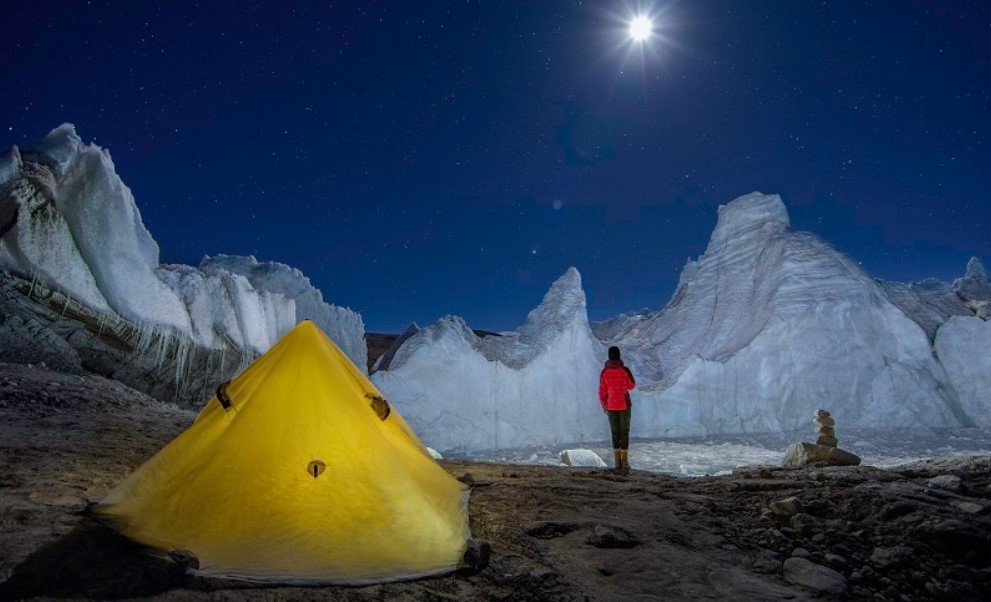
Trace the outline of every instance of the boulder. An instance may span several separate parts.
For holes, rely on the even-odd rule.
[[[586,449],[569,449],[560,452],[560,459],[562,464],[570,466],[607,467],[607,464],[593,451]]]
[[[858,466],[861,462],[860,457],[839,448],[808,443],[794,443],[786,451],[783,466],[788,467],[802,467],[811,465],[826,466]]]
[[[780,500],[772,501],[769,505],[770,510],[774,515],[784,517],[789,517],[798,513],[804,512],[803,506],[800,500],[795,497],[790,497]]]
[[[931,488],[941,489],[959,493],[962,489],[961,479],[959,477],[952,475],[939,475],[929,480],[927,485]]]
[[[793,556],[785,560],[783,566],[784,578],[790,583],[801,586],[814,591],[833,596],[841,596],[847,592],[847,579],[840,573],[830,568],[816,564],[805,558]]]

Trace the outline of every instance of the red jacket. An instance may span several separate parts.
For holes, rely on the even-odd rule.
[[[604,410],[624,410],[631,407],[628,392],[635,388],[635,381],[630,370],[623,364],[622,360],[608,360],[600,375],[599,392],[600,403]]]

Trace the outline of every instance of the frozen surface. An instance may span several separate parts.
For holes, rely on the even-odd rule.
[[[632,439],[629,453],[632,469],[684,476],[699,476],[725,474],[740,466],[765,465],[780,466],[789,445],[799,441],[814,442],[814,435],[810,431],[744,435],[726,435],[677,439]],[[928,458],[950,456],[991,456],[991,428],[912,428],[908,429],[848,429],[840,431],[840,447],[860,456],[864,465],[886,467]],[[464,456],[479,460],[555,465],[561,465],[559,454],[563,447],[539,446],[521,449]],[[599,441],[596,445],[582,444],[603,458],[611,458],[611,449],[608,441]]]

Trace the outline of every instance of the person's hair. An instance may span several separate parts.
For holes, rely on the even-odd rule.
[[[620,349],[616,346],[611,346],[608,350],[608,359],[613,360],[619,360],[621,356]]]

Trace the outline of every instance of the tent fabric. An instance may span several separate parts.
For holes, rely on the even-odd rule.
[[[222,389],[230,400],[229,410],[214,396],[189,428],[121,482],[97,507],[96,512],[132,540],[166,550],[188,549],[199,559],[201,573],[265,581],[359,583],[397,580],[445,572],[458,568],[469,536],[466,487],[440,467],[393,406],[383,420],[378,390],[344,353],[311,322],[305,320]]]

